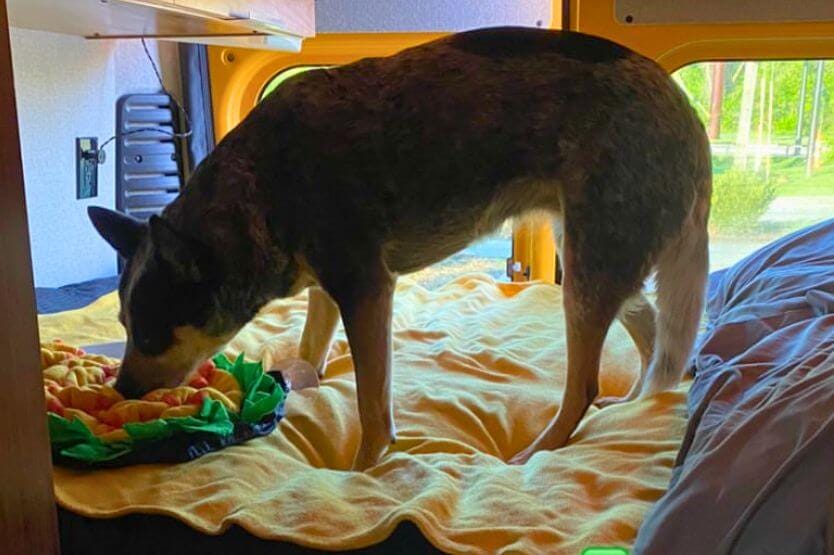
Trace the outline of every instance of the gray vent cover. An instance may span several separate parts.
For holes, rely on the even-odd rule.
[[[146,221],[152,214],[159,214],[178,194],[182,185],[180,140],[170,135],[177,131],[175,107],[167,94],[133,94],[121,97],[117,103],[117,131],[120,135],[116,141],[116,210]],[[136,129],[153,128],[137,132]]]

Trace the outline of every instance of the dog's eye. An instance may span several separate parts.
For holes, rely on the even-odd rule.
[[[150,337],[143,335],[138,334],[134,334],[134,344],[139,350],[143,351],[147,351],[151,345],[152,341]]]
[[[152,356],[156,356],[161,354],[171,345],[171,333],[169,329],[163,326],[142,327],[138,329],[133,321],[134,327],[132,331],[133,343],[136,349],[145,355]]]

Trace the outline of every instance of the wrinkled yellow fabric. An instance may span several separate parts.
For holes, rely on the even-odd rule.
[[[398,442],[380,464],[364,474],[348,471],[359,437],[352,366],[343,332],[339,330],[321,389],[290,393],[286,417],[274,434],[179,465],[153,465],[88,472],[55,468],[55,492],[60,505],[89,517],[109,517],[136,512],[170,515],[208,534],[218,534],[234,523],[262,538],[290,541],[306,546],[333,549],[359,548],[384,540],[401,520],[413,520],[432,543],[447,552],[576,554],[589,545],[630,545],[648,507],[664,493],[685,426],[685,386],[650,399],[599,410],[592,407],[567,448],[536,454],[526,466],[508,466],[504,461],[530,443],[555,413],[565,376],[565,337],[559,287],[538,284],[499,284],[484,276],[466,276],[432,293],[404,280],[397,288],[394,323],[394,385]],[[294,355],[305,315],[305,297],[271,303],[231,342],[229,355],[242,350],[251,358],[266,357],[267,363]],[[41,318],[42,338],[56,336],[81,345],[122,339],[112,295],[83,310]],[[638,357],[625,331],[616,323],[606,340],[601,383],[602,395],[623,394],[637,369]]]

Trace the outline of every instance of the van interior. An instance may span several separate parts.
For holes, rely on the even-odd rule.
[[[5,553],[359,553],[690,554],[834,554],[834,129],[834,3],[826,1],[663,0],[0,0],[0,314],[0,343],[7,362],[0,366],[0,539]],[[540,213],[511,219],[440,262],[398,277],[392,306],[393,390],[397,439],[374,466],[357,472],[351,466],[361,437],[353,359],[345,327],[338,323],[321,378],[269,371],[298,356],[311,292],[305,289],[266,304],[178,396],[125,401],[111,387],[129,337],[120,319],[120,280],[127,265],[90,222],[89,207],[104,207],[144,223],[162,214],[188,187],[202,163],[254,110],[293,81],[369,58],[381,58],[460,32],[487,27],[523,27],[601,36],[651,59],[668,73],[700,119],[710,143],[713,175],[709,224],[709,272],[702,323],[682,383],[668,391],[588,411],[565,447],[538,452],[523,465],[508,464],[513,455],[532,443],[558,410],[568,365],[562,274],[553,219]],[[598,395],[623,397],[640,374],[641,356],[623,325],[615,321],[604,340]],[[652,276],[645,295],[656,303]]]

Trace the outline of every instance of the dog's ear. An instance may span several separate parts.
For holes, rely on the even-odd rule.
[[[146,231],[147,227],[145,223],[122,213],[100,207],[92,206],[88,208],[88,215],[96,230],[123,258],[128,259],[132,257]]]
[[[203,280],[205,270],[202,266],[201,246],[180,233],[163,217],[152,215],[149,220],[150,237],[156,256],[170,268],[179,279],[191,282],[199,282]]]

